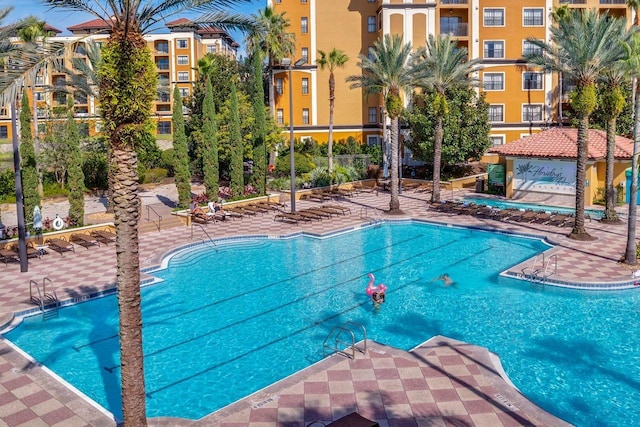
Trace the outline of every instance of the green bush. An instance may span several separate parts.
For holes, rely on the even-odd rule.
[[[315,168],[315,166],[310,156],[308,155],[297,152],[294,153],[295,167],[295,171],[296,175],[300,175],[304,173],[308,173]],[[276,167],[275,171],[278,176],[285,176],[290,175],[290,159],[288,153],[287,155],[279,157],[276,162]]]
[[[167,169],[161,168],[150,168],[152,169],[147,169],[145,173],[143,183],[158,183],[163,181],[168,175]]]
[[[82,167],[85,179],[84,184],[87,189],[97,189],[104,190],[108,188],[108,165],[105,153],[93,152],[87,152],[84,157],[84,161]]]
[[[327,168],[315,168],[310,172],[308,180],[314,187],[323,187],[331,185],[332,181],[330,174],[328,172]]]
[[[171,149],[164,150],[161,155],[162,159],[162,167],[167,170],[168,174],[168,176],[174,176],[174,165],[175,151],[173,148],[169,148]]]
[[[55,182],[49,182],[45,181],[43,184],[44,193],[45,197],[52,197],[63,196],[67,197],[69,193],[68,188],[61,188],[59,184]]]
[[[272,190],[282,191],[286,191],[290,190],[290,178],[275,178],[269,182],[268,187]],[[296,176],[296,188],[301,188],[304,182],[306,183],[305,178]]]
[[[6,169],[0,173],[0,196],[11,195],[15,195],[15,175],[12,169]]]

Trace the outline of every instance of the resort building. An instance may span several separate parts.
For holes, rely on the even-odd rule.
[[[181,18],[167,23],[165,32],[149,34],[145,36],[157,68],[158,76],[158,94],[153,106],[152,120],[156,125],[157,138],[171,140],[172,130],[171,125],[173,85],[178,85],[182,98],[191,95],[197,76],[196,68],[198,60],[208,53],[221,54],[236,58],[239,44],[233,40],[229,34],[222,30],[214,28],[199,28],[187,19]],[[87,42],[94,42],[99,46],[107,40],[109,26],[100,18],[68,27],[69,35],[59,35],[62,31],[48,25],[44,28],[52,35],[45,40],[50,42],[76,43],[71,51],[61,62],[65,69],[75,69],[71,57],[89,62]],[[58,85],[65,86],[70,77],[50,64],[36,76],[35,87],[29,82],[28,93],[32,109],[34,96],[37,104],[37,118],[44,121],[38,123],[38,132],[43,133],[45,129],[44,120],[51,117],[52,108],[66,105],[66,94],[53,92],[49,89]],[[99,106],[96,98],[76,92],[74,96],[75,115],[81,123],[81,133],[92,135],[100,131]],[[10,108],[0,108],[0,139],[12,138]]]
[[[383,134],[382,99],[378,96],[364,97],[361,89],[351,90],[345,80],[347,76],[362,74],[358,64],[358,55],[368,55],[376,41],[388,34],[402,36],[405,42],[411,42],[414,49],[425,46],[428,35],[450,35],[458,45],[467,49],[470,57],[480,59],[484,69],[477,76],[490,107],[489,116],[492,125],[491,138],[494,145],[500,145],[543,130],[563,120],[562,110],[570,87],[565,83],[559,85],[558,76],[525,67],[521,57],[535,47],[526,40],[530,37],[550,40],[550,15],[554,8],[565,5],[571,8],[593,8],[612,16],[625,17],[631,26],[632,12],[623,0],[525,0],[521,1],[489,0],[268,0],[278,13],[286,12],[291,25],[289,29],[296,37],[296,52],[292,69],[281,67],[274,70],[273,81],[276,88],[276,119],[279,124],[289,125],[291,115],[295,137],[301,139],[310,137],[323,144],[328,140],[329,108],[328,70],[322,71],[317,67],[318,50],[329,52],[334,48],[342,50],[350,57],[345,67],[335,71],[336,88],[334,122],[334,141],[353,136],[364,143],[373,144],[380,142]],[[289,102],[289,88],[293,91],[292,106]],[[287,81],[290,70],[293,79]]]

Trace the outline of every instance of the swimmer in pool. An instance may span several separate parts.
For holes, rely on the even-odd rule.
[[[438,281],[442,281],[445,287],[447,287],[454,284],[454,282],[446,272],[445,274],[444,274],[433,279],[432,282]]]

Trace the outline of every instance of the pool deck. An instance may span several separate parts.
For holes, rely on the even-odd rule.
[[[382,427],[399,426],[442,425],[509,426],[523,425],[554,426],[565,424],[532,404],[499,375],[499,356],[486,349],[440,337],[425,336],[426,343],[410,353],[370,342],[368,351],[351,360],[341,356],[332,356],[282,381],[198,421],[152,418],[150,426],[223,426],[227,427],[304,426],[315,420],[327,422],[354,411],[379,422]],[[634,287],[631,271],[618,262],[624,252],[626,241],[626,223],[615,225],[587,222],[587,231],[599,239],[592,242],[579,242],[565,238],[570,229],[535,224],[507,222],[434,212],[426,207],[430,193],[406,191],[399,198],[404,215],[392,216],[381,214],[383,219],[398,220],[411,218],[439,223],[499,230],[545,238],[556,245],[550,252],[557,255],[558,267],[554,280],[562,282]],[[0,341],[0,426],[114,426],[114,419],[52,376],[47,370],[31,362],[5,341]],[[60,299],[80,298],[114,288],[116,277],[114,244],[86,249],[77,245],[75,253],[49,253],[41,259],[29,260],[29,272],[21,274],[19,264],[0,265],[0,324],[6,324],[15,313],[34,308],[29,302],[29,281],[50,278],[55,285]],[[272,213],[212,224],[204,227],[213,238],[253,235],[283,236],[301,232],[321,234],[366,224],[374,217],[372,208],[388,210],[389,193],[360,193],[337,202],[352,209],[350,215],[299,225],[275,222]],[[178,227],[155,232],[147,232],[140,235],[140,257],[142,269],[158,265],[164,254],[176,247],[202,242],[205,235],[197,226],[193,229]],[[297,201],[298,209],[319,204],[311,201]],[[443,194],[443,198],[459,197],[463,194]],[[523,266],[513,266],[512,274],[519,272]],[[367,211],[370,218],[361,218]]]

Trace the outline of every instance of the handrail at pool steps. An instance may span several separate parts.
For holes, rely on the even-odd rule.
[[[355,350],[366,354],[366,328],[361,324],[351,321],[346,321],[343,325],[333,327],[323,342],[323,357],[336,353],[347,357],[351,359],[355,359]],[[363,338],[364,346],[360,348],[356,346],[355,334],[349,325],[355,326],[361,329],[363,333]],[[346,341],[342,336],[343,334],[349,334]],[[332,341],[334,345],[330,345]],[[350,349],[350,353],[346,351]]]
[[[215,249],[217,253],[218,249],[218,248],[215,242],[210,236],[202,225],[194,222],[192,220],[191,225],[191,239],[193,239],[194,235],[193,230],[194,226],[198,226],[204,233],[206,236],[208,240],[213,246]]]
[[[35,280],[31,279],[29,284],[30,300],[33,304],[38,305],[43,315],[43,321],[54,317],[58,317],[58,313],[60,304],[55,288],[52,281],[47,277],[42,278],[42,291],[39,285]],[[52,289],[52,293],[47,293],[46,288],[47,282]],[[33,293],[33,287],[35,286],[38,295],[36,297]],[[46,310],[49,305],[53,305],[52,309]]]
[[[158,231],[161,231],[161,224],[162,216],[150,206],[148,205],[146,206],[147,210],[147,222],[152,222],[157,225]],[[150,214],[151,210],[158,218],[156,223],[154,219],[153,222],[150,218]]]

